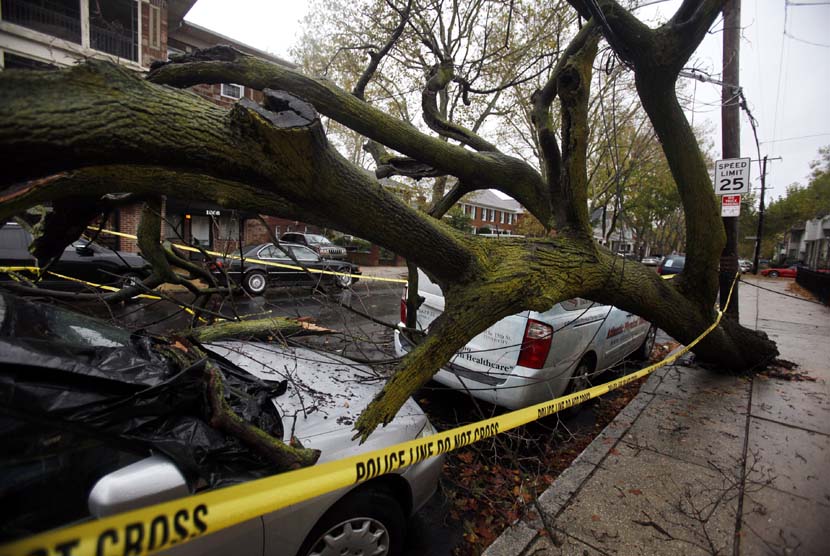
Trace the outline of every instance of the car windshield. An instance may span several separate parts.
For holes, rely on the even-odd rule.
[[[111,326],[104,322],[59,307],[22,303],[9,296],[0,295],[0,336],[12,336],[58,343],[68,347],[80,349],[97,348],[117,348],[129,345],[130,337],[129,331]]]
[[[316,234],[308,234],[307,237],[308,242],[314,244],[331,245],[331,241],[324,236]]]

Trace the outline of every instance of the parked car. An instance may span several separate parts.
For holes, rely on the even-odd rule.
[[[797,274],[800,265],[792,265],[785,268],[769,268],[761,270],[760,273],[762,276],[766,276],[772,278],[782,277],[787,278],[795,278]]]
[[[752,271],[753,267],[753,265],[752,261],[745,259],[739,259],[739,266],[742,273],[746,273]]]
[[[657,273],[661,275],[668,275],[681,273],[685,266],[685,255],[670,255],[663,258],[660,262],[657,268]]]
[[[345,248],[336,245],[323,235],[292,232],[287,232],[282,235],[279,241],[283,242],[303,245],[313,250],[323,258],[330,259],[345,260],[347,252]]]
[[[586,388],[599,373],[634,353],[637,357],[648,358],[654,345],[657,328],[640,317],[611,306],[598,304],[584,299],[574,299],[558,303],[546,312],[526,311],[505,318],[475,337],[433,377],[437,382],[462,391],[468,391],[474,397],[512,409],[524,407]],[[418,310],[417,327],[424,330],[444,311],[444,298],[440,287],[419,271],[419,294],[424,300]],[[394,337],[396,351],[399,356],[406,354],[414,345],[404,332],[396,331]],[[401,301],[401,319],[405,322],[406,305],[405,296]]]
[[[657,266],[661,260],[657,257],[646,257],[641,260],[641,264],[648,266]]]
[[[48,268],[55,273],[98,284],[116,286],[149,276],[151,270],[148,262],[136,253],[111,250],[94,243],[81,239],[67,247],[59,259]],[[38,267],[38,261],[28,250],[33,238],[26,229],[15,223],[7,223],[0,230],[0,266],[15,266]],[[70,289],[84,287],[77,282],[69,281],[46,273],[38,284],[48,288]],[[9,279],[7,274],[0,273],[0,279]]]
[[[79,521],[99,518],[269,474],[271,467],[232,437],[211,427],[204,415],[203,387],[199,373],[184,372],[172,355],[175,347],[157,338],[149,338],[61,308],[0,293],[0,392],[4,409],[0,418],[0,518],[0,543]],[[383,387],[383,381],[367,381],[371,370],[348,359],[301,348],[227,340],[204,346],[224,377],[227,401],[240,415],[283,440],[298,439],[304,447],[321,450],[320,462],[335,460],[435,433],[423,410],[410,398],[390,423],[377,429],[362,446],[352,439],[352,422]],[[169,554],[268,556],[326,554],[398,554],[402,546],[407,519],[434,494],[442,465],[442,456],[260,516],[163,552]],[[169,530],[173,545],[188,521],[165,524],[164,544]]]
[[[345,261],[326,260],[310,249],[301,245],[282,243],[276,245],[270,242],[241,248],[242,258],[219,258],[210,264],[210,269],[220,283],[225,284],[226,276],[242,286],[252,295],[262,295],[268,286],[295,286],[325,284],[333,284],[340,288],[348,288],[358,281],[357,275],[361,274],[360,267]],[[303,270],[263,264],[254,259],[281,265],[298,266],[296,262],[289,256],[289,252],[293,254],[297,261],[310,270],[320,270],[341,273],[337,275],[317,273],[309,273]]]

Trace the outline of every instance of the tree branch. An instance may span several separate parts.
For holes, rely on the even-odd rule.
[[[427,76],[427,82],[422,92],[422,104],[424,122],[434,131],[443,137],[456,140],[478,151],[491,152],[499,152],[496,147],[469,129],[449,121],[442,114],[437,105],[437,97],[440,92],[445,91],[447,86],[454,79],[454,69],[451,61],[446,61],[432,67]]]
[[[235,82],[261,90],[266,88],[283,89],[301,96],[315,106],[320,112],[359,133],[405,155],[420,161],[443,173],[454,175],[478,188],[493,188],[501,190],[513,197],[541,220],[546,222],[550,213],[547,189],[540,175],[524,161],[500,153],[490,152],[474,152],[421,133],[417,129],[370,106],[330,83],[305,76],[293,70],[260,60],[227,47],[215,47],[201,51],[198,55],[175,59],[166,65],[156,66],[149,77],[152,81],[179,87],[187,87],[201,83]]]
[[[361,100],[365,100],[365,89],[371,79],[374,75],[381,61],[395,45],[402,34],[408,22],[413,0],[408,0],[406,6],[403,11],[398,11],[390,2],[390,5],[400,14],[400,21],[392,33],[386,44],[378,52],[369,51],[370,63],[364,71],[352,91],[353,95]]]

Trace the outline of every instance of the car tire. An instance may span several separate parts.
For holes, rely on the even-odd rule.
[[[334,277],[334,279],[336,286],[342,289],[347,289],[353,284],[354,280],[352,276],[348,275],[339,274]],[[350,269],[339,269],[338,272],[350,273]]]
[[[564,395],[578,392],[591,387],[591,379],[595,369],[591,355],[585,355],[580,361],[574,371],[569,380],[569,384],[565,390]],[[585,405],[585,402],[581,404],[562,410],[558,413],[565,418],[571,418],[580,413]]]
[[[142,281],[142,277],[138,274],[133,272],[128,272],[121,275],[119,286],[120,288],[124,288],[136,285]],[[125,302],[129,302],[138,301],[138,297],[139,293],[125,300]]]
[[[250,295],[263,295],[267,286],[267,278],[265,272],[258,270],[252,270],[245,274],[243,281],[243,287]]]
[[[375,554],[379,556],[398,556],[402,553],[406,528],[406,518],[400,505],[390,494],[379,490],[362,489],[349,494],[329,509],[317,523],[307,537],[298,553],[301,556],[322,556],[348,554]]]
[[[768,277],[775,278],[779,277],[779,273],[776,271],[770,271],[767,275]]]
[[[651,325],[643,342],[634,354],[635,359],[642,361],[647,361],[649,360],[655,344],[656,338],[657,328],[655,325]]]

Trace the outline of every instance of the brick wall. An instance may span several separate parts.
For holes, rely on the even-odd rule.
[[[119,218],[120,224],[120,231],[129,234],[136,235],[138,230],[138,226],[140,222],[142,205],[140,202],[136,204],[126,206],[119,208],[120,214]],[[120,238],[121,250],[129,252],[138,252],[138,246],[136,241],[131,239],[122,237]]]
[[[167,33],[168,29],[167,16],[167,2],[164,0],[152,0],[152,4],[160,8],[158,11],[160,18],[160,38],[158,47],[150,47],[150,13],[151,5],[147,3],[141,2],[141,48],[142,56],[141,65],[145,67],[149,67],[153,61],[166,61],[168,57],[167,52]]]
[[[246,219],[244,226],[244,239],[243,243],[247,245],[270,242],[271,241],[271,237],[268,231],[258,219]]]

